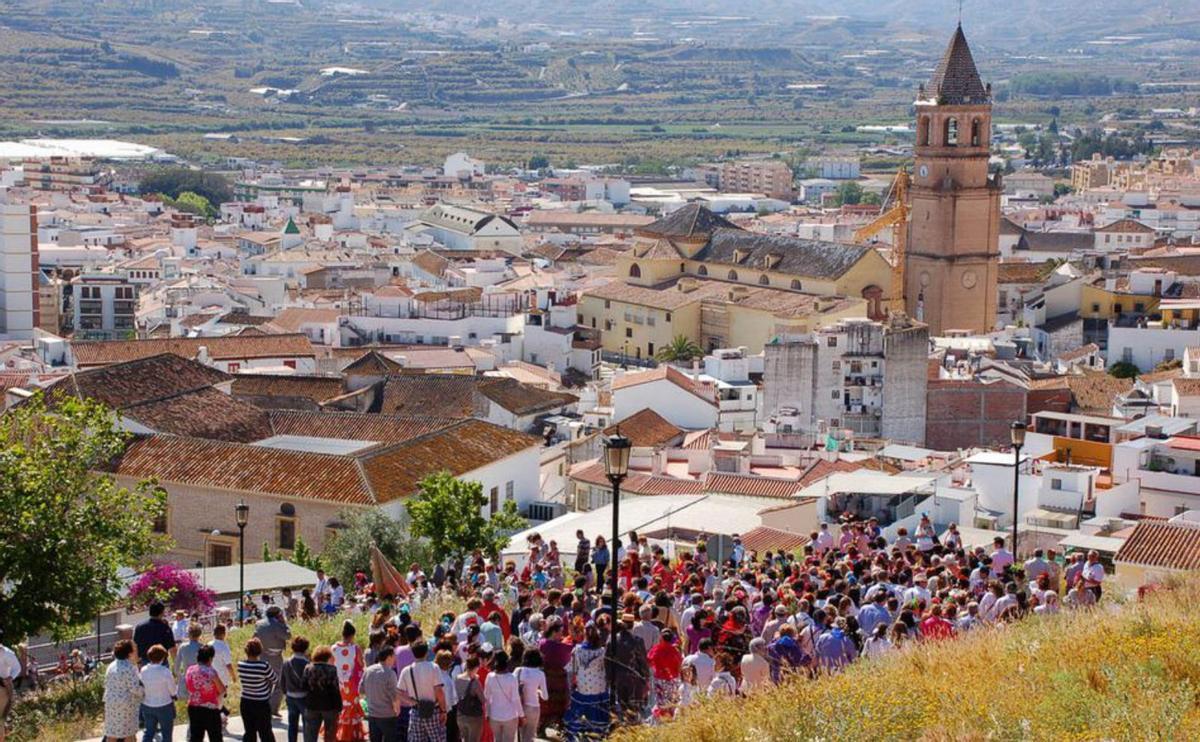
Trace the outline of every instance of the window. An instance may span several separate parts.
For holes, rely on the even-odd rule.
[[[209,541],[207,567],[215,567],[230,566],[232,563],[233,548],[231,543],[225,543]]]
[[[1123,312],[1123,308],[1121,303],[1115,303],[1113,306],[1113,312],[1118,315]]]
[[[632,264],[629,270],[629,278],[641,278],[641,270],[637,263]]]
[[[240,363],[236,362],[230,362],[228,365],[228,373],[238,373],[240,369]]]
[[[679,269],[680,273],[684,273],[686,270],[686,264],[682,263],[681,263]]]
[[[610,300],[605,300],[604,303],[604,308],[607,309],[611,308]]]
[[[590,327],[594,329],[597,325],[595,316],[594,318],[593,316],[590,321]]]
[[[837,346],[837,335],[831,335],[827,337],[827,347],[833,348]]]
[[[758,280],[758,285],[769,286],[770,284],[769,278],[766,274],[762,274]]]
[[[1126,346],[1122,350],[1122,362],[1127,363],[1133,363],[1133,353],[1131,347]]]
[[[1140,313],[1144,312],[1144,303],[1137,302],[1134,306],[1134,313]]]
[[[973,119],[971,127],[971,146],[976,147],[981,146],[981,123],[979,119]]]
[[[708,274],[707,267],[703,265],[700,265],[697,271],[698,275],[703,276],[707,276]]]
[[[633,337],[633,333],[632,328],[627,327],[626,329],[625,327],[625,337],[627,338],[631,338]]]
[[[649,326],[655,326],[656,322],[656,317],[652,314],[648,314],[646,317],[646,324]]]
[[[510,480],[505,485],[505,499],[508,501],[512,501],[515,499],[514,488],[514,482]]]
[[[1098,303],[1093,303],[1092,306],[1092,312],[1095,313],[1099,313],[1100,309],[1100,304]]]
[[[794,279],[791,281],[790,288],[793,290],[799,291],[802,287],[801,281],[798,279]]]
[[[611,320],[606,319],[604,323],[604,331],[611,331],[613,328],[613,324]],[[593,319],[593,327],[596,325]]]
[[[958,124],[956,118],[948,118],[945,123],[945,140],[944,144],[947,146],[957,146],[958,142]]]
[[[841,371],[841,360],[834,360],[832,363],[832,371]]]
[[[727,275],[728,280],[734,281],[738,280],[738,273],[734,270],[730,270]]]
[[[492,487],[490,490],[489,505],[490,503],[490,513],[496,513],[499,509],[499,487]]]
[[[282,365],[286,368],[293,369],[297,368],[297,360],[284,360]]]
[[[1062,482],[1061,478],[1051,478],[1051,490],[1063,490]]]
[[[633,315],[631,310],[626,310],[624,313],[624,319],[627,323],[633,321]]]
[[[1164,352],[1164,356],[1163,360],[1166,362],[1173,361],[1175,358],[1175,352],[1174,348],[1167,348]]]
[[[836,389],[831,389],[831,399],[835,400],[839,399],[841,394],[840,390]]]
[[[921,146],[927,146],[929,143],[930,121],[929,117],[926,116],[921,118],[919,129],[919,139],[918,144]]]
[[[665,315],[665,321],[670,324],[672,316],[670,312],[666,312]]]
[[[169,508],[165,507],[162,513],[155,518],[152,525],[153,533],[165,535],[169,533]]]
[[[277,516],[276,521],[276,548],[289,551],[295,549],[296,533],[296,520],[294,517],[282,516]]]
[[[654,342],[648,342],[647,347],[647,357],[654,357]]]

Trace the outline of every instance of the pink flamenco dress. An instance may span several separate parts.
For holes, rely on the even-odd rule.
[[[353,642],[342,641],[333,645],[332,651],[338,678],[342,701],[342,711],[338,719],[336,739],[340,742],[360,742],[366,739],[364,728],[365,717],[359,697],[359,683],[364,671],[364,659],[361,649]]]

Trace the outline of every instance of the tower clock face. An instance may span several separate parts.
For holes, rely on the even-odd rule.
[[[918,172],[920,177],[928,177],[928,165],[921,165]]]

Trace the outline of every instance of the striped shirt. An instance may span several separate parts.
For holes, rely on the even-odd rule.
[[[275,674],[266,662],[261,660],[240,660],[237,666],[239,678],[241,682],[241,698],[251,700],[268,701],[276,680]]]

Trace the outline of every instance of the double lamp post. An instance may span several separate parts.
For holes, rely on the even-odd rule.
[[[615,712],[616,701],[615,672],[616,655],[617,623],[620,618],[619,609],[619,598],[617,545],[619,540],[619,521],[620,487],[622,481],[627,477],[632,446],[630,439],[621,434],[618,426],[614,435],[605,437],[603,445],[605,450],[604,464],[606,476],[612,486],[612,533],[609,564],[611,601],[611,628],[608,651],[609,661],[610,709]]]

